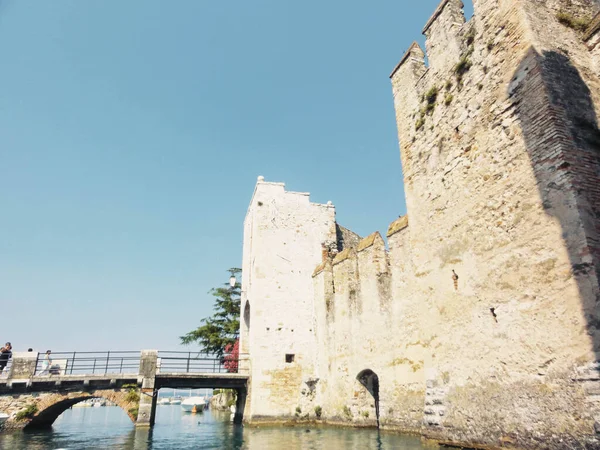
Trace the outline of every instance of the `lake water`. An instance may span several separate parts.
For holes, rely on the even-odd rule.
[[[399,435],[368,430],[329,428],[316,428],[248,427],[234,426],[229,420],[229,414],[209,411],[195,415],[183,413],[179,405],[158,406],[155,426],[152,430],[135,428],[124,412],[118,407],[74,408],[68,410],[59,417],[51,430],[0,434],[0,449],[15,450],[50,450],[67,449],[71,450],[112,449],[134,450],[201,449],[245,450],[291,450],[342,449],[363,450],[367,449],[382,450],[420,450],[426,448],[417,437]]]

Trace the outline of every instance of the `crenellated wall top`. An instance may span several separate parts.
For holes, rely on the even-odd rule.
[[[332,263],[333,266],[337,265],[355,256],[356,254],[355,250],[352,248],[347,248],[341,252],[336,255],[333,260]]]
[[[382,241],[384,241],[383,240],[379,232],[375,232],[360,241],[357,248],[357,252],[360,252],[365,250],[373,246],[377,240]]]
[[[408,215],[405,215],[392,222],[388,228],[387,234],[387,238],[407,228],[409,224],[408,221]]]
[[[448,3],[455,3],[460,9],[464,9],[464,3],[460,0],[442,0],[426,24],[422,31],[423,34],[426,34],[429,29],[438,18],[441,14]]]
[[[405,53],[398,64],[395,66],[390,75],[389,78],[393,78],[396,72],[411,58],[422,64],[424,67],[424,60],[425,54],[418,43],[414,41],[409,48]]]

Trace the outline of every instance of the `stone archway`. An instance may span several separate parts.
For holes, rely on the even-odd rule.
[[[366,389],[374,398],[375,409],[377,424],[377,428],[381,427],[379,418],[380,417],[379,408],[379,379],[376,373],[369,369],[365,369],[358,374],[356,378]]]
[[[249,339],[250,327],[251,307],[248,299],[245,303],[243,313],[241,326],[240,353],[243,354],[249,354]]]
[[[26,428],[41,428],[50,427],[61,414],[77,403],[92,398],[103,398],[121,407],[131,420],[135,424],[139,401],[135,400],[128,389],[123,390],[95,390],[82,392],[58,393],[53,393],[43,394],[32,400],[32,403],[36,405],[37,412],[29,418],[24,420],[21,427]]]

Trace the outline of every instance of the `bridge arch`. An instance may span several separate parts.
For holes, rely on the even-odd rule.
[[[375,406],[375,410],[377,422],[378,429],[380,425],[379,419],[380,415],[379,408],[379,377],[375,372],[370,369],[366,369],[359,372],[356,378],[360,384],[364,386],[369,393],[373,396]]]
[[[137,419],[137,409],[139,405],[139,401],[135,401],[130,393],[130,390],[98,390],[86,392],[54,393],[44,396],[40,396],[40,400],[36,403],[37,411],[29,420],[25,428],[41,428],[50,427],[61,414],[74,405],[80,402],[93,398],[103,398],[121,407],[134,424]]]

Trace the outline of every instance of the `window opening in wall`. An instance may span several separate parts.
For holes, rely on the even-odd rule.
[[[295,359],[295,355],[293,354],[287,354],[286,353],[285,358],[286,363],[293,363]]]

